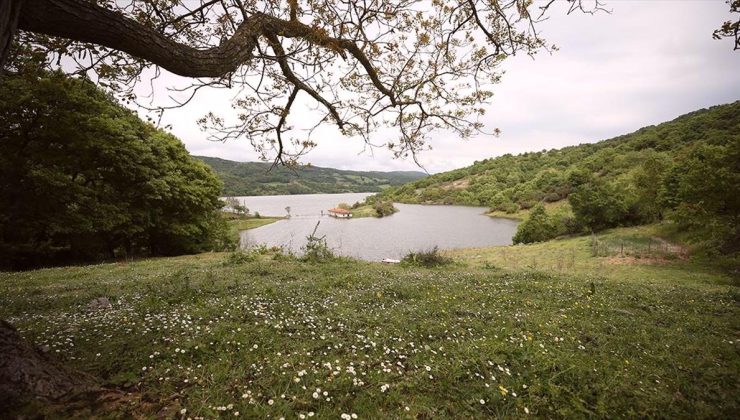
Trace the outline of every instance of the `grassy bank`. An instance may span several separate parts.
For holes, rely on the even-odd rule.
[[[596,417],[731,417],[740,410],[738,324],[740,313],[738,288],[722,273],[679,259],[656,265],[614,264],[615,271],[604,270],[603,260],[610,257],[591,257],[590,237],[523,247],[456,252],[459,263],[433,270],[344,260],[308,264],[288,257],[260,256],[257,261],[230,265],[227,253],[147,260],[130,264],[112,264],[0,274],[0,317],[17,325],[24,335],[73,367],[102,379],[109,386],[128,390],[134,403],[107,407],[110,415],[179,415],[210,418],[228,416],[297,418],[301,415],[336,418],[344,414],[367,418],[483,417],[487,416]],[[111,298],[112,311],[87,311],[87,302],[102,295]],[[571,254],[572,268],[557,270],[557,261]],[[27,412],[52,408],[35,405],[24,408]]]
[[[727,263],[719,264],[716,259],[688,257],[689,248],[665,240],[665,227],[658,225],[612,229],[593,236],[582,236],[555,240],[527,245],[504,247],[475,248],[447,251],[447,255],[469,267],[496,267],[509,270],[536,270],[568,276],[582,276],[630,281],[691,284],[696,283],[713,284],[734,283],[736,287],[740,284],[727,273]]]
[[[267,225],[283,219],[283,217],[273,217],[269,216],[265,217],[245,216],[236,215],[231,213],[224,213],[224,217],[226,217],[228,223],[230,235],[237,244],[240,237],[239,233],[240,231],[252,229]]]
[[[356,208],[351,208],[352,216],[353,218],[374,217],[378,217],[377,211],[375,209],[372,205],[363,205]]]
[[[238,231],[247,230],[257,228],[266,225],[270,224],[283,219],[282,217],[262,217],[258,218],[254,217],[248,217],[250,218],[234,219],[229,222],[232,227]]]

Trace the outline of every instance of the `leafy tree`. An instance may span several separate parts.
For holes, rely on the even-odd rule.
[[[653,222],[662,218],[662,214],[663,210],[660,197],[663,180],[670,165],[669,159],[665,155],[653,153],[637,169],[633,177],[633,181],[636,191],[636,203],[639,219],[643,222]]]
[[[549,240],[559,235],[555,222],[551,216],[547,214],[544,204],[540,203],[533,207],[527,220],[523,222],[517,227],[517,231],[513,238],[514,244],[539,242]]]
[[[713,33],[714,39],[730,38],[734,38],[734,50],[740,50],[740,18],[734,21],[730,20],[726,21],[717,29]],[[740,14],[740,0],[726,0],[726,3],[729,5],[731,13],[736,13]]]
[[[728,253],[740,251],[740,195],[737,190],[740,185],[740,136],[735,136],[734,141],[724,145],[699,145],[677,160],[671,174],[664,184],[666,191],[666,202],[672,205],[672,217],[678,224],[681,229],[689,231],[697,240],[705,243],[709,248]]]
[[[373,208],[375,211],[377,217],[383,217],[391,215],[398,211],[395,207],[391,201],[378,200],[373,203]]]
[[[89,82],[70,78],[58,73],[29,73],[0,80],[0,237],[0,265],[15,267],[110,258],[117,255],[179,254],[229,246],[223,223],[219,216],[221,183],[205,165],[191,158],[178,139],[143,122],[131,112],[118,105]]]
[[[245,205],[241,204],[237,198],[233,197],[228,197],[225,199],[225,203],[235,214],[245,216],[249,214],[249,209]]]
[[[625,219],[628,213],[628,206],[624,199],[624,191],[620,191],[616,185],[597,178],[592,178],[585,180],[579,177],[574,183],[574,191],[567,197],[576,218],[579,223],[594,231],[616,226]]]

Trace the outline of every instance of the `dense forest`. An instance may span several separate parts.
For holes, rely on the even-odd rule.
[[[307,165],[294,168],[279,166],[271,168],[271,164],[263,162],[237,162],[211,157],[195,156],[200,160],[210,166],[222,180],[224,184],[224,194],[231,196],[300,194],[325,193],[378,192],[391,186],[398,186],[427,176],[422,172],[407,171],[385,172],[367,172],[340,170]]]
[[[647,223],[668,219],[694,234],[696,240],[715,250],[734,253],[739,246],[740,184],[740,100],[733,103],[696,111],[659,125],[641,128],[635,132],[596,143],[515,155],[507,155],[476,162],[471,166],[436,175],[399,187],[386,190],[380,195],[398,202],[432,204],[456,204],[486,206],[493,211],[512,213],[533,208],[530,219],[521,226],[515,242],[531,242],[549,239],[560,234],[602,230],[609,227]],[[558,206],[561,210],[556,216],[547,214],[544,204],[566,201],[570,206]]]
[[[0,225],[0,268],[19,268],[93,261],[122,257],[192,253],[229,248],[233,245],[220,211],[223,203],[218,199],[223,186],[210,168],[192,157],[177,138],[143,121],[89,81],[37,70],[32,65],[0,80]]]

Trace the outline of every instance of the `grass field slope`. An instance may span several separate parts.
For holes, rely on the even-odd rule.
[[[740,409],[740,338],[738,328],[740,293],[736,280],[709,265],[683,257],[681,246],[659,238],[654,226],[613,230],[593,237],[572,238],[533,245],[455,251],[453,263],[434,269],[337,259],[309,262],[264,250],[258,257],[239,258],[223,253],[0,274],[0,317],[14,323],[25,337],[71,367],[89,373],[125,397],[81,395],[76,403],[59,406],[31,401],[13,413],[67,417],[75,416],[211,418],[446,418],[522,417],[563,418],[604,417],[733,418]],[[87,304],[97,297],[109,297],[112,308],[92,311]]]
[[[211,157],[195,156],[200,160],[209,165],[224,182],[224,194],[232,196],[330,193],[365,192],[377,192],[392,186],[396,186],[419,179],[426,176],[424,172],[404,171],[388,172],[366,171],[350,171],[312,166],[301,166],[294,169],[282,167],[271,168],[271,164],[262,162],[237,162]]]

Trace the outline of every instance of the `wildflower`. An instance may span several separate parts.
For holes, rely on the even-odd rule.
[[[271,400],[268,400],[268,405],[272,406],[274,404],[274,400],[273,399],[269,399]]]
[[[481,405],[484,405],[485,404],[485,400],[484,399],[480,399],[479,401]]]
[[[187,409],[184,408],[180,410],[180,414],[183,415],[187,413]]]
[[[529,414],[529,409],[526,407],[524,407],[524,410],[526,414]]]
[[[380,389],[381,389],[381,392],[386,392],[389,387],[389,384],[386,384],[382,385]]]

